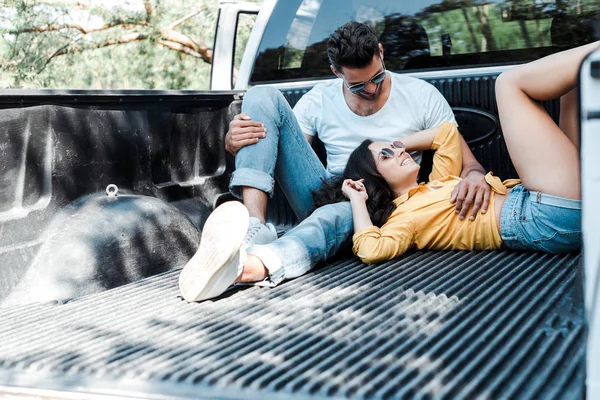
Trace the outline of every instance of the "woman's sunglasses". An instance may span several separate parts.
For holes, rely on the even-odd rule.
[[[395,141],[391,143],[391,148],[382,148],[379,152],[380,157],[386,159],[395,157],[395,153],[393,149],[406,149],[406,147],[404,143],[400,141]],[[411,152],[406,152],[408,153],[410,157],[414,159],[417,155],[419,151],[409,151]]]
[[[369,81],[355,84],[353,85],[348,85],[344,79],[344,81],[348,90],[352,93],[357,93],[363,91],[369,83],[377,84],[377,85],[381,83],[385,80],[386,76],[386,72],[385,65],[382,58],[380,58],[382,64],[383,70],[372,77]]]
[[[379,151],[379,155],[383,158],[391,158],[395,156],[395,153],[393,149],[400,149],[400,148],[404,149],[407,147],[400,141],[395,141],[391,143],[391,149],[389,148],[383,148]]]

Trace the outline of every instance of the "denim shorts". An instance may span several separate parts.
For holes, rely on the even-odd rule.
[[[505,200],[502,208],[500,226],[502,240],[507,249],[541,251],[552,253],[559,253],[579,251],[582,245],[581,224],[581,201],[554,196],[528,190],[520,184],[515,186]]]

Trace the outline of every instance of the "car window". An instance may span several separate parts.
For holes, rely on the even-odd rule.
[[[237,76],[244,52],[252,29],[257,17],[257,13],[242,12],[238,13],[233,59],[232,82],[232,87],[235,87]]]
[[[326,54],[326,39],[340,25],[351,20],[367,23],[374,29],[384,47],[385,61],[388,69],[396,71],[415,71],[445,68],[461,68],[510,64],[528,61],[594,40],[593,24],[600,7],[600,0],[563,0],[544,2],[536,0],[496,1],[425,0],[421,1],[373,0],[287,0],[278,2],[263,35],[250,83],[322,78],[332,76]]]

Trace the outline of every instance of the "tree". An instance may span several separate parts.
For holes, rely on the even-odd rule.
[[[481,48],[485,51],[497,51],[496,41],[493,34],[488,17],[489,13],[489,5],[485,4],[486,5],[477,5],[472,8],[476,16],[480,23],[480,27],[482,35],[482,43]]]
[[[0,26],[3,32],[0,50],[3,56],[0,84],[5,87],[102,88],[207,89],[212,51],[205,43],[212,43],[218,5],[217,0],[49,0],[11,0],[0,3]]]

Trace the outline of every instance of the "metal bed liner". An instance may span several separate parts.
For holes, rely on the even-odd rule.
[[[178,295],[176,270],[98,294],[74,300],[64,304],[38,304],[0,310],[0,393],[28,394],[47,399],[68,398],[77,392],[86,398],[120,396],[136,398],[287,399],[533,399],[581,399],[585,373],[583,308],[578,278],[580,254],[554,255],[540,253],[455,251],[451,252],[411,252],[398,259],[370,267],[353,258],[338,259],[306,275],[272,288],[247,287],[227,293],[215,301],[187,304]]]

